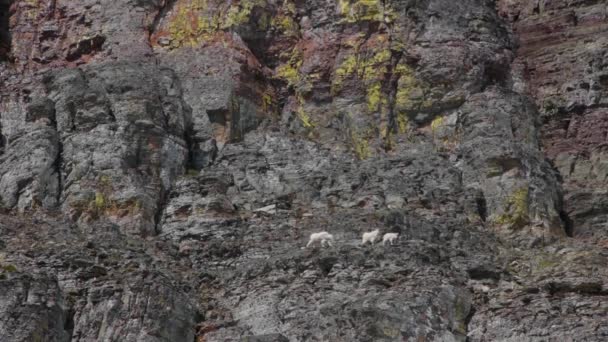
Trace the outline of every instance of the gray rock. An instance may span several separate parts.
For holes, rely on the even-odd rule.
[[[70,341],[69,320],[70,318],[65,310],[65,301],[56,280],[42,275],[29,275],[23,274],[17,270],[6,272],[7,266],[3,265],[4,270],[0,277],[0,287],[2,291],[0,298],[0,314],[1,320],[0,339],[7,341],[23,342],[30,341],[42,341],[65,342]]]
[[[605,38],[600,34],[606,6],[596,1],[523,2],[516,0],[267,1],[161,0],[50,2],[0,0],[0,39],[0,67],[0,288],[0,339],[23,341],[385,341],[604,340],[607,282],[605,174]],[[361,245],[361,234],[376,229],[400,234],[395,245]],[[333,246],[306,246],[311,232],[333,233]]]

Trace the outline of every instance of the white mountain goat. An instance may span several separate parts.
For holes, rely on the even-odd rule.
[[[387,242],[391,243],[389,244],[393,246],[394,240],[395,242],[398,236],[398,233],[385,233],[383,237],[383,245],[386,245]]]
[[[362,244],[363,246],[366,242],[370,242],[373,245],[378,236],[379,232],[379,229],[375,229],[375,230],[371,232],[367,232],[363,234],[362,239]]]
[[[319,241],[322,247],[326,242],[329,246],[333,246],[331,243],[334,239],[333,235],[325,231],[317,233],[314,233],[310,235],[310,239],[306,247],[308,247],[312,244]]]

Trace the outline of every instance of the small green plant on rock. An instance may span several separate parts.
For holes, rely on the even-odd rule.
[[[513,192],[511,196],[507,199],[504,211],[504,214],[497,216],[494,222],[499,225],[505,225],[515,229],[524,227],[525,225],[529,223],[528,200],[528,186],[517,189]]]
[[[351,132],[351,137],[355,154],[359,160],[364,160],[370,157],[371,153],[368,139],[365,135],[355,131]]]
[[[14,265],[10,264],[5,264],[1,266],[1,267],[4,272],[11,273],[17,272],[17,269]]]

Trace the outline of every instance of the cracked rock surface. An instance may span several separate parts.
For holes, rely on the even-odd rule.
[[[84,1],[0,0],[0,289],[0,341],[113,341],[161,342],[259,341],[604,341],[608,336],[608,254],[605,131],[607,77],[608,8],[603,1],[435,0],[236,0],[88,0]],[[334,235],[333,247],[305,246],[311,234],[324,230]],[[380,228],[379,242],[361,245],[361,234]],[[400,234],[394,245],[382,245],[381,235],[391,232]]]

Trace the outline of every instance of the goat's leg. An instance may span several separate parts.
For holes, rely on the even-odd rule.
[[[307,244],[306,247],[309,247],[313,242],[312,238]]]

